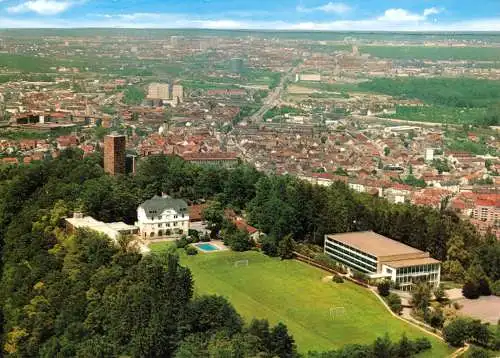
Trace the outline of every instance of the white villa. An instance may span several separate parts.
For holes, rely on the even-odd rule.
[[[148,238],[178,237],[188,233],[189,227],[189,216],[187,203],[181,199],[174,199],[166,195],[161,196],[155,196],[141,204],[137,210],[137,215],[138,221],[134,224],[139,228],[141,237]]]

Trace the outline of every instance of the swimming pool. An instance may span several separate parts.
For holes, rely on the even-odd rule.
[[[210,252],[213,251],[217,251],[221,249],[215,245],[208,243],[199,243],[193,245],[202,251]]]

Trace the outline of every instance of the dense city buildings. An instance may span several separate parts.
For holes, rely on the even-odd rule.
[[[409,203],[454,211],[471,222],[482,232],[492,231],[500,237],[498,193],[500,165],[499,127],[478,125],[494,109],[494,100],[482,88],[494,88],[500,76],[491,53],[497,49],[497,38],[477,39],[419,36],[383,37],[363,33],[353,38],[344,34],[333,34],[327,37],[247,36],[242,33],[234,36],[171,34],[147,38],[134,34],[125,36],[130,46],[122,46],[122,36],[112,33],[102,37],[91,35],[76,40],[62,35],[23,42],[11,37],[3,38],[3,56],[33,56],[28,42],[32,41],[41,55],[68,58],[102,56],[102,68],[41,64],[36,71],[47,73],[43,81],[34,81],[28,73],[21,79],[0,83],[0,106],[4,120],[0,122],[0,164],[5,165],[23,165],[58,156],[63,149],[78,148],[88,156],[104,147],[107,173],[123,173],[123,152],[135,156],[136,161],[127,160],[130,170],[146,156],[161,154],[178,156],[191,163],[232,167],[243,161],[266,173],[290,174],[324,187],[340,180],[356,191],[385,198],[392,203]],[[102,136],[114,132],[127,136],[125,142],[118,145]],[[437,103],[447,88],[457,89],[447,103]],[[467,97],[469,89],[480,93],[484,101],[477,104]],[[401,52],[405,47],[415,55],[408,58]],[[16,132],[2,137],[1,132]],[[462,109],[461,102],[471,105]]]
[[[232,21],[217,22],[163,14],[160,5],[146,13],[149,3],[116,5],[120,12],[91,13],[83,21],[129,22],[138,28],[0,30],[0,241],[1,281],[2,352],[12,356],[166,356],[273,356],[286,357],[353,356],[494,356],[498,351],[495,328],[500,318],[500,33],[264,31],[257,30],[151,29],[140,26],[147,21],[162,21],[159,26],[232,26]],[[17,4],[0,0],[12,24],[32,24],[36,13],[68,10],[68,14],[44,17],[45,24],[66,25],[70,15],[98,2],[29,1]],[[415,7],[410,10],[388,9],[362,24],[385,23],[394,30],[405,23],[439,29],[452,9]],[[306,17],[338,15],[340,23],[356,24],[354,17],[363,7],[337,3],[304,4],[292,7],[303,21],[296,27],[311,26]],[[251,14],[239,13],[238,25],[251,24]],[[196,3],[196,11],[213,3],[207,1]],[[258,8],[281,4],[254,2]],[[31,10],[29,21],[18,21]],[[284,323],[268,325],[267,318]]]

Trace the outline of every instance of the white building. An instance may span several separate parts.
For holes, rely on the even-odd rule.
[[[316,73],[312,73],[310,74],[296,74],[296,82],[301,81],[305,81],[320,82],[321,80],[321,74]]]
[[[112,240],[114,244],[118,244],[120,236],[125,236],[136,235],[139,231],[137,227],[132,225],[129,225],[123,222],[115,222],[107,223],[97,220],[90,216],[84,216],[80,213],[74,213],[73,218],[65,218],[67,231],[73,232],[78,229],[83,229],[92,230],[107,236]],[[134,242],[134,243],[141,253],[147,253],[150,251],[148,247],[139,242]]]
[[[425,281],[437,288],[440,282],[440,261],[431,258],[428,252],[422,251],[373,232],[354,232],[338,234],[325,235],[324,252],[333,259],[352,269],[363,272],[373,279],[385,278],[395,282],[403,291],[411,290],[413,284],[419,281]]]
[[[139,227],[141,237],[145,238],[178,237],[188,233],[189,227],[189,219],[188,208],[186,202],[180,199],[174,199],[165,195],[163,196],[155,196],[141,204],[137,210],[137,216],[138,220],[135,225]]]
[[[119,237],[119,236],[132,235],[138,232],[138,228],[137,227],[121,222],[117,222],[107,223],[97,220],[90,216],[84,216],[78,213],[75,213],[73,218],[66,218],[67,228],[71,230],[82,229],[87,229],[99,232],[106,235],[111,238],[116,243]]]
[[[428,162],[432,162],[434,158],[434,148],[426,148],[425,153],[425,161]]]

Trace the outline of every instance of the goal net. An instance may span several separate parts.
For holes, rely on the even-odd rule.
[[[234,262],[234,267],[244,266],[248,266],[249,263],[248,260],[239,260]]]
[[[346,314],[346,310],[345,307],[336,307],[334,306],[330,308],[330,317],[333,319],[343,316]]]

